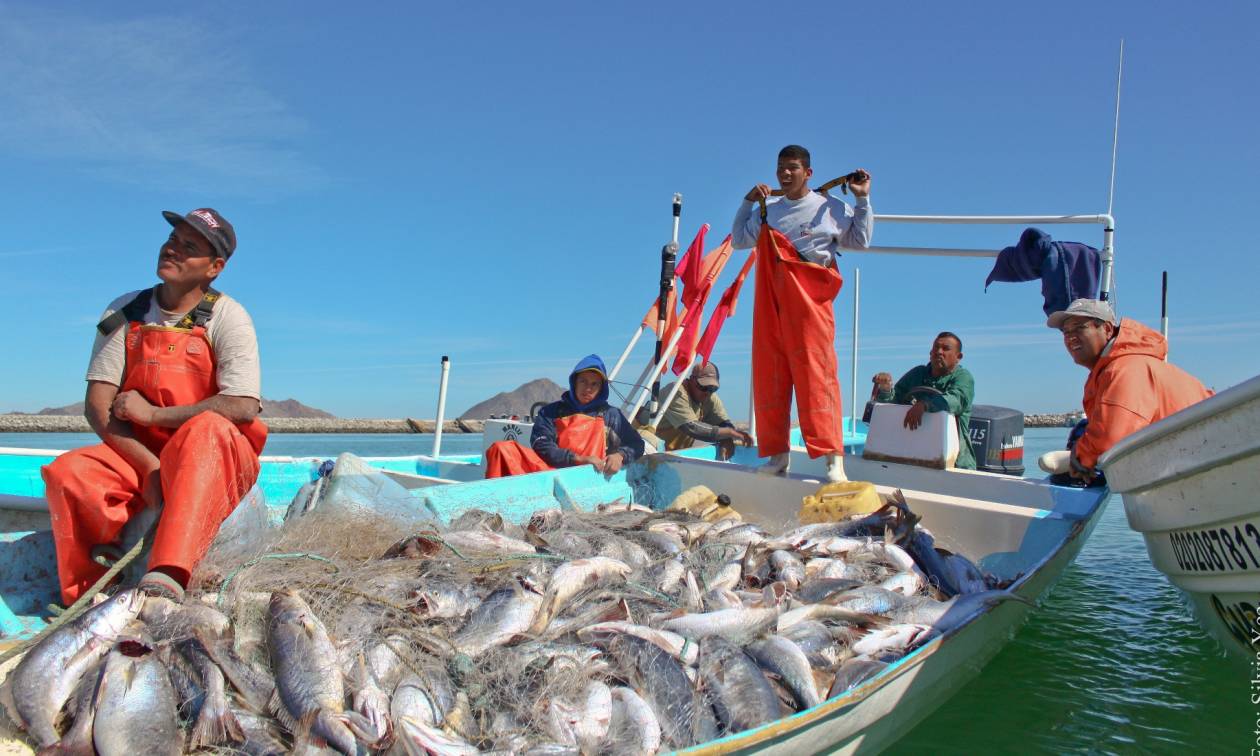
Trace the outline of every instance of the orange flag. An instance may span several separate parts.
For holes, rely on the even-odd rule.
[[[679,341],[677,355],[672,368],[674,374],[680,374],[686,370],[692,359],[701,336],[700,326],[703,316],[704,306],[716,280],[732,254],[731,237],[729,234],[719,247],[704,257],[702,270],[696,279],[694,294],[684,289],[684,299],[685,309],[682,323],[683,335]]]
[[[696,353],[703,357],[703,361],[707,363],[710,359],[719,334],[727,318],[735,313],[739,292],[745,279],[750,271],[755,260],[755,255],[750,253],[736,278],[723,294],[717,306],[711,316],[708,324],[696,347]]]

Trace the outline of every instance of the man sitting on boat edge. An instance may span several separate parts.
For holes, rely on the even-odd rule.
[[[1061,330],[1066,349],[1076,363],[1089,369],[1082,401],[1088,424],[1071,451],[1066,472],[1074,478],[1088,482],[1095,480],[1098,458],[1123,438],[1163,418],[1213,395],[1201,382],[1185,371],[1166,361],[1168,344],[1161,334],[1132,319],[1118,319],[1109,302],[1090,299],[1076,299],[1065,310],[1050,314],[1046,326]]]
[[[579,361],[569,375],[569,390],[563,393],[561,399],[542,408],[535,418],[529,448],[515,441],[499,441],[487,448],[484,461],[486,479],[588,464],[610,477],[643,455],[645,447],[643,440],[619,409],[608,404],[609,391],[606,368],[598,355],[591,354]]]
[[[717,446],[717,460],[728,460],[733,454],[736,441],[750,447],[754,444],[751,436],[746,432],[736,429],[717,394],[720,383],[720,373],[715,363],[708,362],[695,366],[673,398],[655,433],[664,443],[667,451],[689,448],[699,442],[712,443]],[[663,391],[667,397],[672,390],[672,385]]]
[[[128,521],[158,518],[146,572],[139,585],[147,593],[180,600],[195,564],[204,556],[220,526],[256,481],[267,429],[260,419],[260,371],[257,341],[252,321],[242,305],[211,287],[237,247],[233,226],[214,209],[202,208],[183,216],[167,211],[162,214],[173,230],[160,248],[156,275],[163,281],[155,287],[123,295],[110,304],[100,321],[86,378],[85,417],[103,443],[65,453],[43,468],[63,601],[69,604],[83,594],[130,545],[121,542]]]
[[[961,363],[963,356],[961,339],[953,332],[943,331],[934,338],[927,364],[915,366],[900,378],[890,391],[880,389],[875,401],[912,405],[902,424],[910,430],[917,430],[921,425],[924,412],[947,412],[954,416],[958,431],[959,451],[954,468],[976,470],[976,459],[971,446],[969,433],[971,410],[974,400],[974,377]],[[881,387],[877,379],[876,386]]]

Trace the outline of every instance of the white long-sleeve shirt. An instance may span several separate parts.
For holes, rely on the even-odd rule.
[[[812,191],[797,201],[782,197],[767,199],[767,222],[790,239],[803,260],[829,267],[841,248],[864,248],[869,246],[873,232],[873,212],[868,197],[855,198],[856,208],[834,197]],[[742,249],[754,247],[760,230],[760,216],[758,203],[745,200],[741,204],[734,221],[732,232],[733,248]]]

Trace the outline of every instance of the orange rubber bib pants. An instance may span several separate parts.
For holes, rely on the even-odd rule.
[[[790,410],[794,390],[802,436],[811,459],[830,453],[843,454],[842,410],[837,361],[834,345],[835,329],[833,301],[841,289],[843,280],[837,270],[801,260],[789,239],[763,222],[756,246],[756,272],[752,354],[754,408],[760,457],[789,452]]]
[[[215,412],[202,412],[175,429],[131,424],[134,436],[159,457],[164,508],[152,544],[148,570],[161,568],[184,583],[217,534],[219,527],[253,485],[259,475],[259,459],[268,431],[261,419],[237,426]],[[141,477],[123,457],[103,443],[64,453],[42,470],[51,517],[63,602],[71,604],[107,570],[91,560],[90,553],[94,545],[115,544],[126,521],[144,506]],[[180,329],[131,322],[126,335],[126,369],[121,390],[137,390],[155,407],[188,406],[218,394],[214,354],[203,327]]]
[[[556,419],[557,445],[580,455],[604,458],[606,449],[605,426],[603,418],[579,414]],[[544,460],[531,448],[514,441],[500,441],[490,445],[485,452],[485,478],[489,479],[555,469]]]

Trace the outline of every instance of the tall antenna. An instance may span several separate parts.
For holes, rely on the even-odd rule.
[[[1115,118],[1113,130],[1113,142],[1107,211],[1107,215],[1111,215],[1113,205],[1117,155],[1120,108],[1121,84],[1123,68],[1124,42],[1122,37],[1120,44],[1119,64],[1117,74],[1115,110]]]

